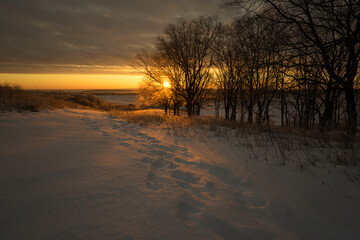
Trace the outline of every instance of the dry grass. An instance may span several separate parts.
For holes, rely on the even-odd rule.
[[[132,106],[118,106],[114,104],[106,102],[98,98],[94,95],[81,93],[82,94],[58,94],[48,93],[36,94],[31,92],[27,92],[22,89],[21,86],[14,84],[0,84],[0,111],[30,111],[37,112],[46,109],[76,108],[93,109],[103,111],[109,111],[117,109],[126,110],[136,109]]]
[[[78,93],[80,94],[65,94],[58,96],[54,95],[55,98],[60,99],[67,102],[72,102],[85,107],[98,110],[106,111],[110,111],[116,107],[115,105],[104,101],[103,100],[98,98],[94,95],[90,94]]]
[[[124,105],[119,105],[104,101],[103,99],[96,97],[96,95],[88,93],[80,93],[76,94],[65,94],[58,96],[55,95],[55,97],[69,102],[73,102],[82,106],[97,110],[110,112],[113,111],[130,111],[139,110],[140,108],[132,104]]]
[[[195,128],[193,129],[201,128],[215,131],[220,127],[229,129],[233,129],[237,131],[256,133],[254,132],[262,133],[266,132],[278,134],[286,134],[293,135],[298,137],[307,138],[318,140],[322,140],[325,142],[334,142],[343,143],[346,139],[346,131],[337,130],[327,131],[322,137],[319,133],[319,129],[311,129],[297,128],[293,126],[289,127],[283,127],[272,125],[261,125],[253,124],[237,121],[229,121],[222,118],[217,118],[211,115],[203,116],[195,116],[190,118],[186,115],[175,116],[171,115],[165,115],[163,111],[157,110],[129,111],[119,111],[115,110],[110,112],[110,114],[116,117],[124,118],[130,122],[137,123],[144,126],[157,125],[162,125],[162,127],[171,128]],[[356,143],[360,143],[360,136],[357,134]]]
[[[164,112],[152,111],[146,111],[148,110],[142,111],[133,111],[113,110],[109,112],[112,116],[125,119],[129,122],[135,123],[139,124],[143,126],[158,125],[162,124],[170,120],[172,118],[169,116],[162,113]]]
[[[273,164],[286,165],[289,163],[295,163],[303,170],[312,167],[316,167],[324,162],[337,165],[358,165],[360,159],[359,142],[353,143],[352,147],[345,147],[344,138],[338,133],[329,133],[324,137],[320,137],[318,133],[314,130],[303,131],[305,129],[285,128],[273,126],[259,126],[255,124],[249,124],[229,121],[211,116],[194,117],[190,118],[185,115],[178,116],[166,115],[161,111],[112,111],[110,114],[116,117],[123,118],[130,122],[139,124],[145,126],[159,128],[172,135],[184,137],[201,137],[205,142],[208,137],[218,137],[222,139],[226,139],[230,144],[247,150],[252,153],[248,158],[261,159]]]
[[[44,109],[55,109],[67,107],[72,108],[77,108],[81,107],[78,104],[49,96],[46,95],[38,96],[34,94],[26,92],[18,85],[14,84],[13,85],[9,84],[0,84],[0,111],[31,111],[36,112],[40,111]]]

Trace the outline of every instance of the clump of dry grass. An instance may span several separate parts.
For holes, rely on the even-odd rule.
[[[75,103],[89,108],[106,111],[110,111],[116,108],[115,104],[108,103],[92,94],[80,93],[78,94],[66,94],[58,96],[56,97],[58,98],[66,101]]]
[[[0,84],[0,111],[29,111],[36,112],[40,111],[44,109],[55,109],[67,107],[72,108],[78,108],[80,107],[77,103],[70,102],[55,98],[51,96],[44,95],[40,96],[24,91],[19,85],[13,84]]]
[[[153,111],[133,111],[113,110],[109,112],[112,116],[125,119],[129,122],[135,123],[139,124],[143,126],[158,125],[162,124],[167,121],[169,121],[170,117],[169,116],[159,112]]]
[[[138,124],[142,126],[155,126],[167,131],[167,132],[176,136],[181,136],[188,137],[200,135],[200,136],[204,136],[207,134],[207,130],[214,131],[219,127],[225,127],[231,129],[239,128],[242,123],[236,122],[232,122],[222,119],[211,116],[194,116],[190,118],[186,115],[182,115],[178,116],[164,114],[163,111],[153,110],[131,111],[116,111],[116,110],[109,113],[115,117],[123,118],[130,122]]]
[[[71,102],[73,102],[82,106],[97,110],[110,112],[113,111],[132,111],[141,109],[139,107],[132,104],[124,105],[119,105],[104,101],[103,99],[96,97],[96,95],[88,93],[78,93],[76,94],[68,94],[58,95],[60,96],[55,95],[56,98],[64,100]]]

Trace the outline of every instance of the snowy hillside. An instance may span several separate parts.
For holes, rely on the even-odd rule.
[[[213,136],[180,137],[166,134],[166,131],[143,127],[113,117],[105,113],[87,110],[66,110],[35,113],[1,113],[0,121],[0,239],[179,239],[335,239],[360,239],[360,188],[359,181],[350,182],[342,168],[315,169],[301,172],[299,168],[289,164],[285,166],[269,163],[254,155],[253,147],[240,147],[229,143],[229,139]]]

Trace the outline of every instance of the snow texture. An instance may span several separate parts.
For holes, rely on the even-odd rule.
[[[360,239],[360,193],[359,185],[331,174],[332,184],[325,184],[317,178],[285,167],[271,168],[263,161],[249,160],[249,152],[229,145],[216,137],[205,139],[168,136],[162,132],[149,129],[114,118],[104,113],[86,110],[66,110],[35,113],[5,113],[0,116],[0,239],[149,239],[327,239]]]

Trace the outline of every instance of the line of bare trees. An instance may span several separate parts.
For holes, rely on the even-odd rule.
[[[134,68],[142,72],[145,76],[143,90],[148,86],[155,85],[159,91],[154,91],[149,95],[162,97],[164,92],[171,92],[171,100],[165,108],[173,106],[174,113],[178,113],[179,108],[184,101],[188,115],[200,114],[200,109],[208,98],[211,87],[212,76],[211,71],[213,64],[214,53],[212,48],[219,31],[219,25],[214,18],[209,18],[201,17],[193,20],[183,19],[179,19],[177,23],[169,25],[165,30],[164,36],[156,38],[155,49],[151,51],[143,51],[138,54],[134,64]],[[169,82],[171,87],[168,90],[164,85],[165,82]]]
[[[188,115],[200,114],[200,110],[207,101],[213,101],[218,116],[222,107],[225,119],[253,122],[260,124],[269,124],[272,116],[279,115],[282,126],[293,124],[306,128],[318,126],[322,132],[326,129],[335,127],[344,122],[350,139],[354,139],[357,128],[357,101],[359,97],[360,21],[360,5],[359,1],[345,0],[326,1],[318,0],[263,0],[259,1],[249,0],[232,1],[226,1],[225,6],[236,6],[248,11],[228,25],[219,23],[216,18],[180,19],[177,23],[169,25],[162,36],[157,39],[154,49],[150,51],[143,51],[137,55],[134,67],[143,73],[145,77],[141,88],[143,97],[164,106],[166,113],[171,107],[175,115],[179,113],[180,106],[185,106]],[[163,82],[170,82],[170,87],[166,88]]]

